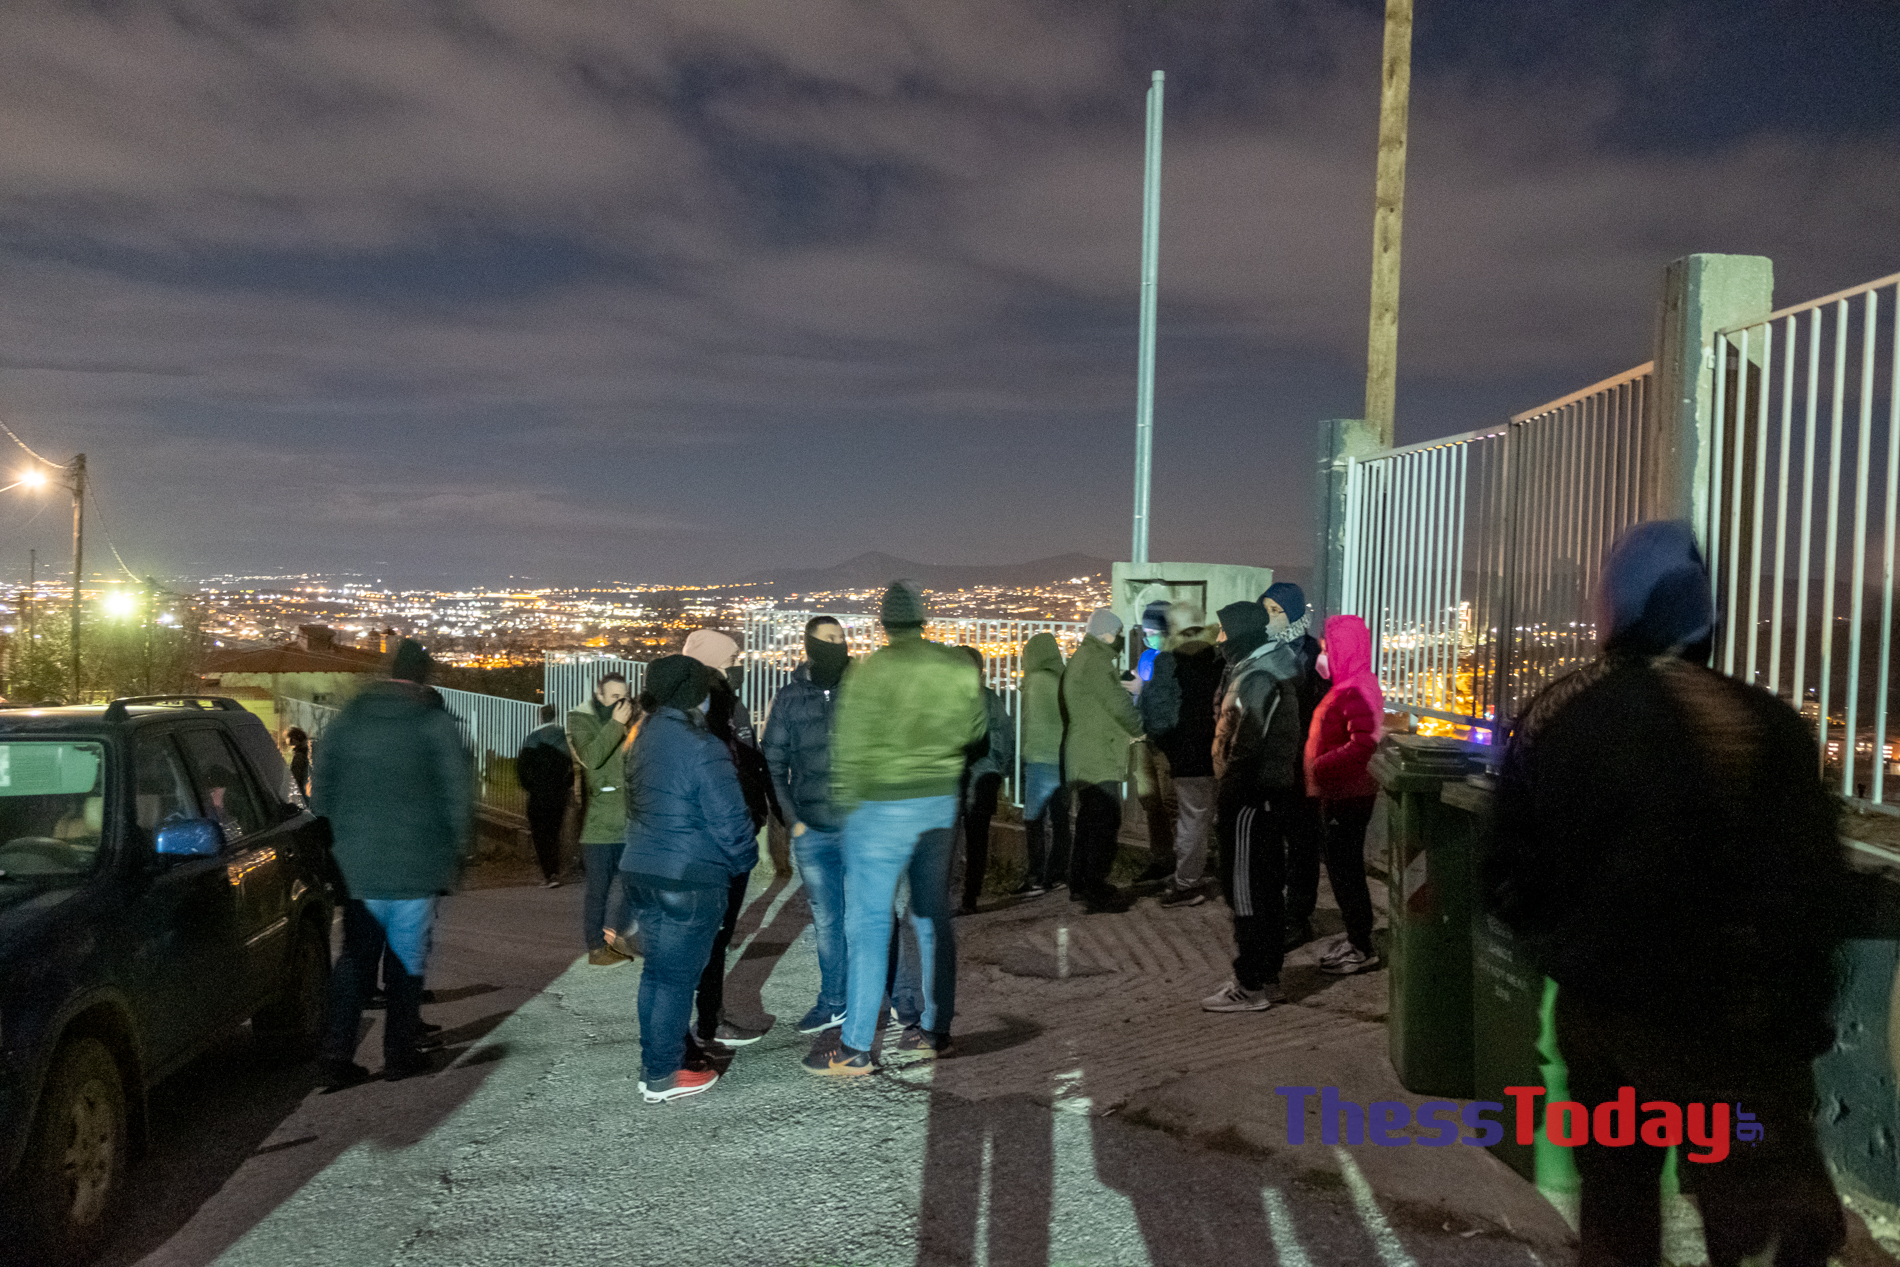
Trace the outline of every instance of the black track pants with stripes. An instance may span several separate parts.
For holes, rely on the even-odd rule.
[[[1237,953],[1233,963],[1235,979],[1244,989],[1255,990],[1278,980],[1284,955],[1285,911],[1283,887],[1288,814],[1297,807],[1297,791],[1269,792],[1253,787],[1237,787],[1224,780],[1218,791],[1218,827],[1223,885],[1233,915]]]

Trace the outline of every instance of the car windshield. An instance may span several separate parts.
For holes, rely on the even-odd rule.
[[[105,759],[103,745],[93,742],[46,740],[0,740],[0,871],[8,879],[89,874],[93,869],[101,846],[104,818]]]

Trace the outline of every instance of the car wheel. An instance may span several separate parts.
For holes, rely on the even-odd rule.
[[[305,920],[290,956],[279,997],[255,1014],[252,1023],[254,1036],[272,1056],[298,1060],[316,1051],[327,1011],[331,969],[328,942],[314,924]]]
[[[37,1262],[58,1263],[83,1261],[93,1256],[110,1227],[112,1214],[123,1191],[128,1152],[128,1114],[121,1071],[106,1046],[94,1037],[80,1037],[66,1042],[56,1054],[41,1095],[34,1126],[17,1174],[18,1187],[10,1203]]]

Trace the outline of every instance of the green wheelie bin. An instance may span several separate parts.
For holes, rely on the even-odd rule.
[[[1472,1089],[1472,985],[1471,922],[1475,885],[1470,817],[1442,803],[1442,788],[1478,770],[1483,747],[1445,736],[1389,735],[1371,760],[1370,771],[1380,786],[1387,831],[1389,1007],[1387,1024],[1390,1059],[1401,1083],[1413,1093],[1469,1099]]]

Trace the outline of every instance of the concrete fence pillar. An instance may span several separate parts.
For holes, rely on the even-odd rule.
[[[1364,458],[1381,450],[1378,426],[1369,421],[1352,419],[1334,419],[1319,423],[1319,434],[1315,516],[1318,532],[1314,557],[1312,591],[1308,596],[1309,604],[1318,609],[1321,620],[1342,611],[1346,513],[1346,473],[1349,458]]]
[[[1713,335],[1716,330],[1764,317],[1772,310],[1773,266],[1769,257],[1695,253],[1671,262],[1664,271],[1656,325],[1653,388],[1656,453],[1647,500],[1653,517],[1689,519],[1706,551],[1706,526],[1700,521],[1712,476],[1710,465],[1715,422],[1713,414]]]

